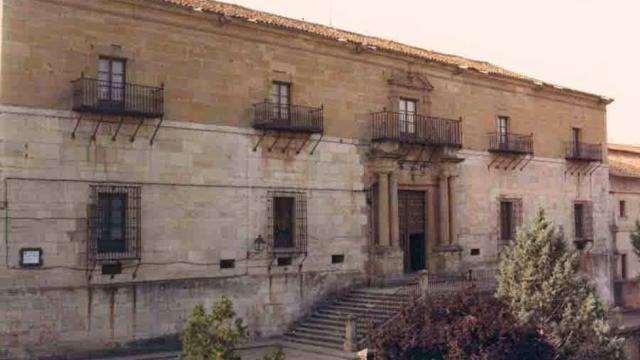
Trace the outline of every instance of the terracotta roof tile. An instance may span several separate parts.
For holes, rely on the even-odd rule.
[[[640,146],[615,144],[608,144],[608,158],[611,176],[636,177],[640,178]]]
[[[414,47],[393,41],[346,31],[323,25],[302,21],[251,9],[236,5],[210,0],[152,0],[184,7],[198,11],[209,12],[229,17],[266,25],[303,32],[337,41],[356,44],[375,50],[383,50],[420,58],[427,60],[471,70],[490,76],[496,76],[529,81],[538,86],[551,86],[559,90],[565,90],[598,97],[607,103],[612,100],[602,96],[565,88],[535,79],[497,66],[483,61],[472,60],[462,57]]]

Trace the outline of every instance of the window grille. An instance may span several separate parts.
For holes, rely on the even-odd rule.
[[[578,201],[574,203],[574,239],[578,241],[593,240],[593,212],[592,203],[588,201]]]
[[[270,252],[275,253],[307,253],[307,202],[306,193],[302,192],[286,191],[269,191],[267,201],[267,212],[268,218],[267,241]]]
[[[522,224],[522,220],[523,216],[522,211],[522,200],[513,198],[499,198],[498,216],[499,226],[498,239],[502,241],[507,241],[514,240],[517,230]]]
[[[88,252],[89,259],[95,261],[105,261],[131,259],[139,259],[141,247],[141,187],[135,186],[115,184],[111,185],[91,185],[90,189],[91,195],[91,202],[89,208],[89,222],[88,227],[89,231]]]

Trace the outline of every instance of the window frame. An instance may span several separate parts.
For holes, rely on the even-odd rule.
[[[141,187],[136,185],[110,184],[96,184],[90,186],[90,198],[88,224],[87,256],[90,261],[108,261],[132,259],[140,259],[141,255]],[[111,236],[113,229],[112,215],[120,211],[120,231],[122,245],[114,246]],[[122,203],[120,209],[113,209],[113,199],[119,199]]]
[[[523,217],[523,203],[522,198],[512,198],[502,197],[498,199],[498,240],[504,242],[514,241],[518,228],[522,225]],[[502,210],[508,206],[508,217]],[[503,222],[506,218],[508,221],[508,227]],[[506,236],[508,232],[510,236]]]
[[[406,97],[398,97],[398,109],[399,119],[400,133],[410,135],[416,134],[418,107],[418,99]],[[410,111],[408,105],[412,104],[414,110]]]
[[[289,120],[291,113],[291,87],[292,87],[290,82],[280,81],[272,81],[271,91],[270,95],[273,106],[273,114],[275,118],[283,120]],[[283,89],[286,89],[286,95],[283,95]],[[286,98],[285,102],[281,101]]]
[[[591,201],[573,201],[573,233],[574,241],[593,241],[593,206]],[[580,212],[581,217],[578,217],[578,213],[577,209],[581,209]]]
[[[118,57],[100,55],[98,58],[98,65],[96,75],[98,82],[98,99],[102,102],[107,102],[117,104],[124,103],[125,99],[127,59]],[[114,74],[114,62],[122,63],[122,74]],[[122,78],[119,87],[114,85],[114,75],[121,75]],[[101,71],[101,61],[108,61],[108,72]],[[104,87],[108,90],[108,97],[102,97],[102,88]],[[101,79],[101,74],[106,74],[107,80]],[[119,97],[113,95],[118,90],[120,90]],[[102,82],[107,82],[107,86],[103,86]]]
[[[267,240],[269,252],[273,254],[288,254],[307,253],[308,231],[307,206],[307,193],[298,191],[276,190],[267,192]],[[291,239],[293,243],[290,247],[286,247],[276,246],[276,198],[293,198],[293,204],[291,224],[292,228]]]
[[[626,218],[627,216],[626,205],[626,201],[622,199],[620,200],[619,201],[619,217],[622,218]]]
[[[510,117],[502,115],[498,115],[496,118],[496,137],[499,148],[508,147],[508,136],[510,121]]]

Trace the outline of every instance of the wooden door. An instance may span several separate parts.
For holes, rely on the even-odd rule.
[[[422,270],[426,268],[426,237],[425,214],[425,191],[409,191],[401,190],[398,194],[399,227],[400,231],[400,245],[404,252],[404,259],[405,271],[410,272]]]

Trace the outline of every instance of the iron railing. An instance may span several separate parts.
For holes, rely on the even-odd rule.
[[[419,115],[415,114],[386,111],[371,113],[372,123],[372,141],[376,142],[387,141],[424,145],[443,146],[461,147],[462,143],[461,125],[461,121],[436,117]]]
[[[114,184],[102,184],[100,185],[91,185],[91,203],[89,207],[88,230],[88,249],[87,254],[90,261],[108,261],[130,259],[139,259],[141,254],[141,186]]]
[[[269,191],[267,195],[267,242],[268,252],[275,255],[282,254],[282,255],[291,254],[303,254],[307,253],[308,236],[307,217],[307,195],[305,192],[293,191]],[[280,246],[276,244],[275,233],[277,226],[276,222],[279,221],[276,217],[274,203],[278,197],[287,198],[292,198],[293,202],[293,219],[285,219],[291,222],[292,228],[289,229],[292,243],[291,246]]]
[[[73,111],[133,116],[146,117],[161,117],[164,112],[164,91],[162,87],[155,87],[125,83],[118,83],[90,78],[82,77],[72,82],[73,100]]]
[[[528,135],[508,133],[489,133],[489,151],[499,153],[529,154],[533,154],[533,134]]]
[[[257,129],[266,130],[273,130],[297,132],[310,133],[323,133],[323,106],[318,108],[305,106],[276,103],[266,101],[259,103],[253,105],[254,109],[253,127]]]
[[[601,144],[591,144],[579,142],[569,142],[565,144],[565,158],[568,160],[591,161],[602,161],[602,148]]]

